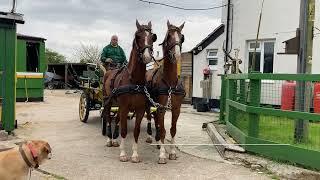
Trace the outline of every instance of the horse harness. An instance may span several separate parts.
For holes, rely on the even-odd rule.
[[[114,88],[114,84],[115,80],[121,72],[125,69],[127,69],[127,66],[123,66],[122,68],[118,69],[111,79],[110,89],[112,89],[111,96],[105,97],[103,98],[106,100],[107,104],[110,102],[113,97],[116,97],[121,95],[130,93],[131,94],[144,94],[145,90],[145,83],[141,84],[131,84],[123,86],[116,88]],[[153,45],[146,45],[140,48],[135,37],[134,42],[135,46],[138,53],[138,61],[142,61],[143,57],[143,52],[147,49],[149,49],[152,53],[153,51]],[[152,38],[154,42],[157,38],[156,34],[153,34],[151,28],[145,27],[141,30],[147,31],[152,34]],[[131,76],[130,74],[130,78],[131,80]],[[155,59],[153,58],[152,58],[153,60]]]
[[[174,59],[175,51],[173,49],[177,44],[180,48],[180,50],[182,49],[182,45],[184,41],[184,36],[182,33],[182,37],[180,41],[174,43],[169,46],[167,42],[167,40],[169,36],[169,31],[174,31],[181,32],[181,30],[177,27],[171,27],[167,33],[163,42],[160,44],[158,45],[164,45],[162,46],[167,47],[168,51],[168,56],[166,56],[163,58],[167,57],[171,60]]]
[[[153,82],[155,78],[157,73],[158,73],[159,69],[157,69],[153,74],[151,80],[147,82],[147,85],[150,92],[153,97],[157,97],[160,95],[167,95],[172,94],[177,95],[181,95],[185,96],[186,94],[186,93],[182,84],[181,81],[177,80],[179,79],[177,78],[175,85],[176,84],[175,86],[170,86],[169,83],[162,78],[161,81],[163,82],[164,86],[156,87],[153,86]]]

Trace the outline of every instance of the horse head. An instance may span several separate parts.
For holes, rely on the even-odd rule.
[[[140,24],[137,19],[136,24],[137,30],[135,34],[135,37],[134,42],[138,52],[140,58],[139,59],[143,62],[141,63],[147,64],[153,61],[153,44],[157,39],[157,35],[153,33],[152,32],[152,25],[150,21],[148,24],[149,25],[140,25]]]
[[[184,26],[184,22],[181,26],[178,27],[171,24],[169,23],[171,22],[167,21],[167,25],[168,29],[164,40],[161,44],[163,47],[164,57],[168,58],[171,63],[175,63],[179,60],[181,59],[181,53],[182,45],[184,41],[184,35],[182,34],[182,30]]]

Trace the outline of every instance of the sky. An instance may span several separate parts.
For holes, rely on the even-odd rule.
[[[110,37],[114,34],[119,35],[119,44],[124,50],[128,58],[132,47],[132,43],[136,29],[135,23],[136,19],[142,24],[146,24],[151,20],[153,27],[153,32],[157,34],[158,40],[154,45],[155,53],[159,50],[161,55],[161,47],[157,45],[163,41],[167,28],[167,19],[173,24],[179,26],[185,21],[183,32],[185,36],[185,42],[183,45],[183,51],[189,51],[200,42],[220,24],[221,13],[221,9],[217,9],[205,11],[187,11],[169,8],[162,6],[144,3],[137,0],[17,0],[17,8],[16,12],[24,15],[25,24],[18,26],[18,33],[46,38],[46,47],[56,51],[66,56],[68,60],[74,62],[78,61],[74,55],[81,43],[89,45],[97,46],[102,49],[105,46],[110,43]],[[187,8],[204,8],[222,5],[221,0],[178,0],[153,0],[156,2],[166,3]],[[8,12],[11,8],[12,0],[0,0],[0,11]]]

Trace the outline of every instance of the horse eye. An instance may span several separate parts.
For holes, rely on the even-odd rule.
[[[152,37],[153,42],[155,42],[157,39],[157,35],[155,34],[153,34]]]
[[[182,44],[185,40],[184,35],[182,33],[181,42]]]

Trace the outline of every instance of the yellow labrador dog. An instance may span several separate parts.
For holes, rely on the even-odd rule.
[[[20,144],[19,147],[13,148],[6,151],[0,152],[0,180],[21,180],[27,177],[30,168],[37,168],[47,159],[51,159],[51,149],[50,145],[46,142],[41,140],[32,140]]]

